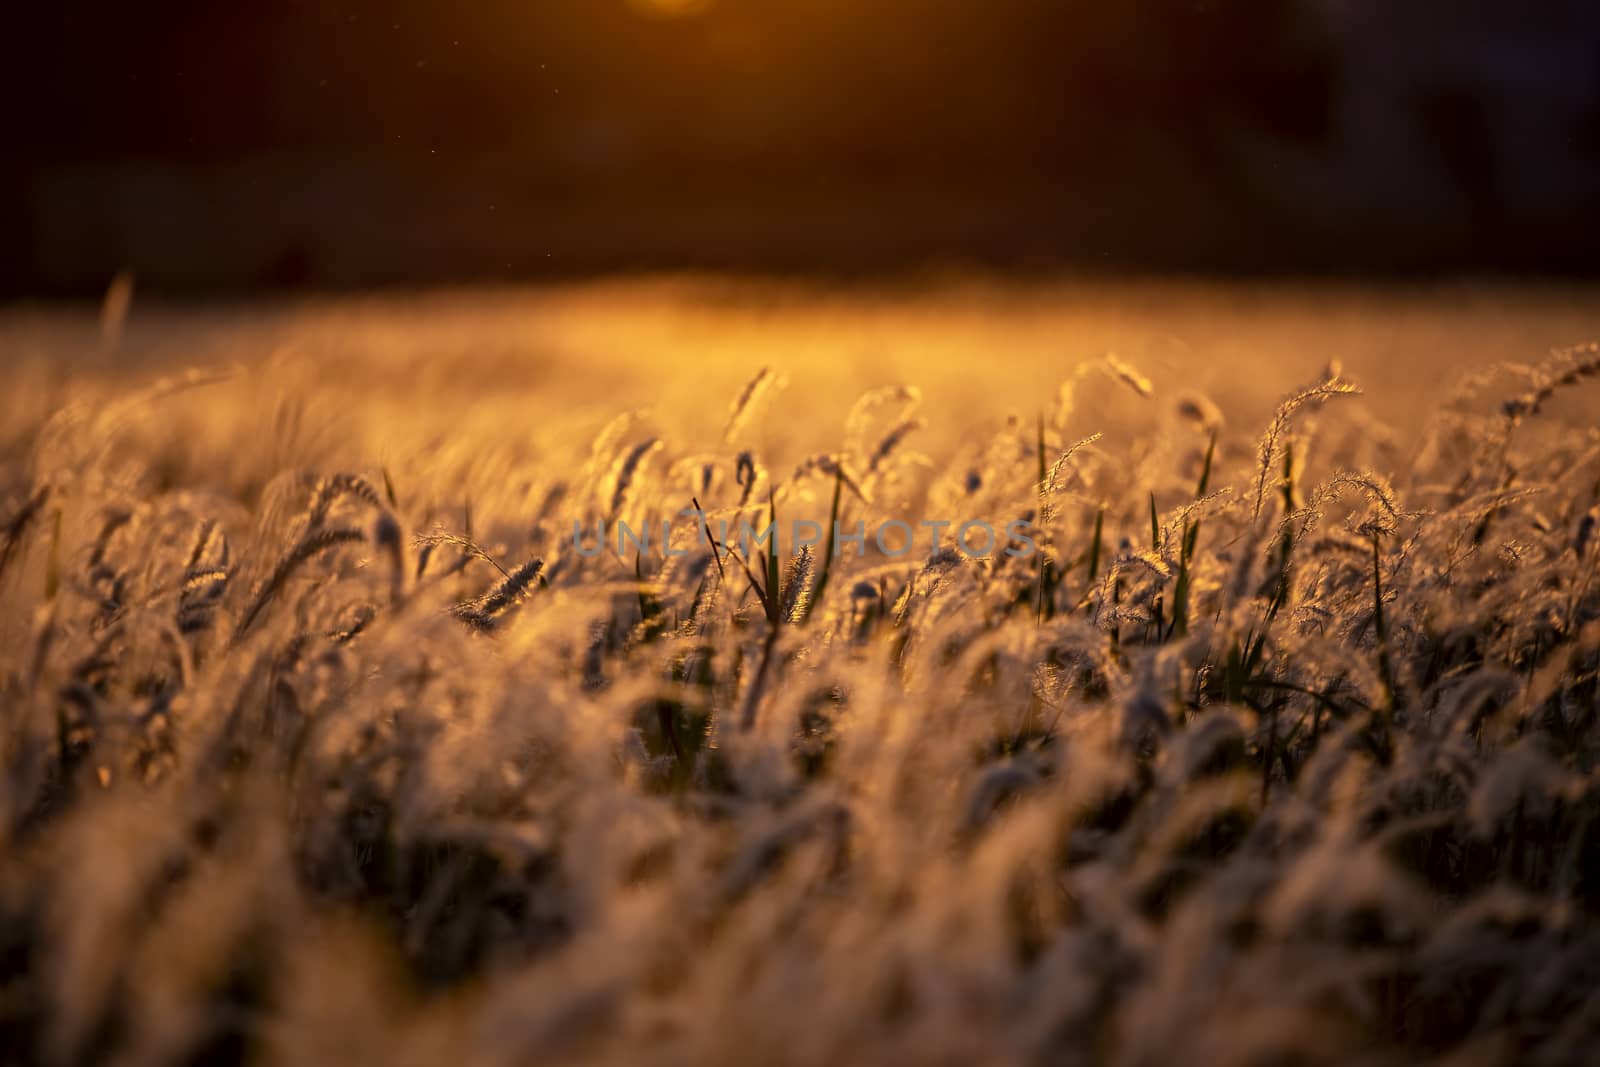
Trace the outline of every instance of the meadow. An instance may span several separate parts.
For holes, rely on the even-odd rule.
[[[1582,1063],[1600,1052],[1600,424],[1600,303],[1592,289],[1486,283],[1399,287],[941,279],[854,287],[680,279],[200,306],[12,307],[0,315],[0,1062],[22,1063],[1059,1064]],[[706,526],[803,518],[852,528],[891,519],[1030,524],[1035,554],[739,549]],[[575,552],[573,523],[657,524],[696,507],[709,522],[675,521],[672,552]]]

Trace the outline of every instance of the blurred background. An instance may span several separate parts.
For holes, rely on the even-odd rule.
[[[1600,5],[1590,0],[487,0],[449,4],[433,0],[157,0],[123,3],[14,3],[4,15],[8,164],[0,173],[0,288],[9,297],[98,294],[117,270],[133,271],[143,288],[176,294],[522,279],[677,269],[852,275],[940,265],[1033,270],[1274,274],[1600,274]]]

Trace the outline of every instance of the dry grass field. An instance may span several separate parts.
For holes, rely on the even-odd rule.
[[[0,1042],[4,1063],[1057,1064],[1582,1063],[1600,1047],[1600,427],[1600,294],[1591,289],[1462,283],[1432,288],[966,280],[839,287],[685,278],[275,303],[0,310]],[[788,540],[800,517],[849,530],[902,520],[918,530],[912,551]],[[580,553],[573,525],[671,526],[670,545]],[[1031,554],[960,551],[949,539],[968,520],[1031,530]],[[715,531],[777,518],[780,539],[768,549]],[[919,522],[951,522],[937,552]]]

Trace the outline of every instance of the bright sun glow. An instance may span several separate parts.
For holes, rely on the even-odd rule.
[[[676,18],[693,16],[703,13],[712,6],[713,0],[629,0],[633,7],[644,14],[659,18]]]

